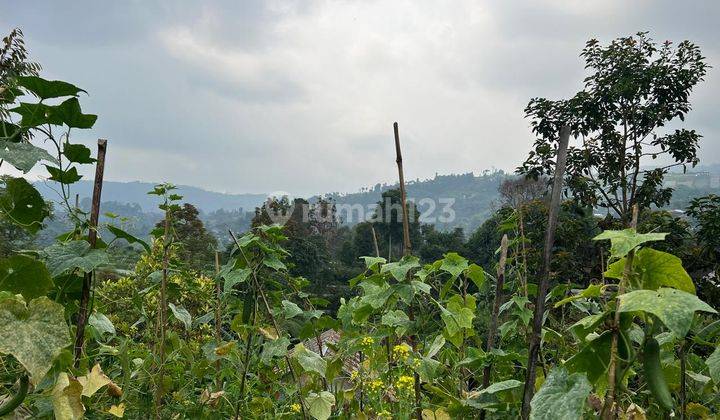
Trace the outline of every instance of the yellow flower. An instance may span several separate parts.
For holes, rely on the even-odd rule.
[[[403,343],[398,345],[394,346],[393,351],[393,355],[395,359],[400,360],[406,360],[409,356],[411,348],[407,344]]]
[[[353,370],[350,375],[350,379],[354,381],[355,380],[358,378],[359,374],[360,373],[356,370]]]
[[[299,413],[301,411],[301,407],[300,404],[296,403],[292,403],[290,407],[291,411],[295,413]]]
[[[401,391],[405,390],[408,391],[412,389],[414,385],[414,379],[412,376],[402,375],[404,376],[400,376],[396,383],[396,388]]]
[[[370,389],[370,390],[374,392],[380,390],[382,387],[383,389],[384,384],[381,380],[377,379],[375,379],[368,384],[368,386]]]
[[[372,346],[375,342],[375,340],[371,337],[367,336],[369,337],[363,337],[361,340],[361,345],[368,347],[368,346]]]
[[[392,417],[390,412],[386,410],[384,410],[378,413],[378,418],[384,418],[391,419]]]
[[[418,359],[414,359],[413,362],[413,367],[417,369],[418,368],[420,367],[421,363],[422,362]]]

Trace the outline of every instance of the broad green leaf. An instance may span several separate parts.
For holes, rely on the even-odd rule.
[[[465,275],[475,284],[478,289],[481,289],[485,282],[485,273],[483,268],[475,264],[471,264],[465,271]]]
[[[370,281],[363,281],[360,285],[364,292],[360,303],[369,305],[375,309],[382,307],[393,292],[393,290],[387,283],[383,283],[380,285]]]
[[[32,169],[38,161],[45,160],[57,164],[57,159],[51,155],[44,149],[27,142],[15,142],[0,140],[0,160],[4,159],[7,162],[11,164],[16,168],[24,173],[26,173]]]
[[[464,270],[468,268],[468,260],[454,252],[451,252],[444,255],[440,269],[449,273],[450,273],[453,278],[457,278]]]
[[[384,264],[386,263],[386,259],[382,257],[362,256],[363,257],[359,257],[364,260],[366,268],[367,269],[373,269],[375,266]]]
[[[56,243],[44,249],[41,253],[45,260],[52,276],[56,277],[71,269],[76,268],[85,273],[90,272],[98,267],[102,265],[108,264],[108,258],[105,251],[98,249],[91,249],[89,242],[82,240],[75,241]]]
[[[82,385],[82,396],[90,397],[93,395],[101,388],[112,382],[103,372],[99,364],[96,364],[87,375],[83,376],[77,377],[77,381]]]
[[[0,121],[0,141],[6,141],[16,143],[21,141],[22,137],[23,129],[19,126],[10,122],[6,121]]]
[[[555,303],[554,307],[557,308],[567,303],[580,299],[585,298],[599,297],[601,295],[603,286],[599,284],[591,284],[585,289],[579,293],[575,295],[567,297]]]
[[[318,354],[304,347],[303,343],[297,344],[294,349],[294,356],[305,372],[314,372],[318,374],[322,377],[325,377],[327,368],[327,362]]]
[[[115,335],[116,331],[114,326],[108,317],[103,314],[98,312],[94,312],[89,316],[88,320],[88,324],[92,326],[100,335],[108,334]]]
[[[16,78],[17,83],[42,100],[47,99],[68,96],[76,96],[81,92],[87,92],[69,83],[62,81],[48,80],[35,76],[20,76]]]
[[[294,317],[303,313],[303,310],[296,304],[292,302],[287,300],[281,301],[283,309],[285,318],[290,319]]]
[[[710,376],[716,384],[720,386],[720,346],[717,346],[713,353],[711,354],[705,362],[709,369]]]
[[[224,275],[225,281],[223,290],[228,294],[233,288],[237,284],[245,282],[249,276],[252,272],[252,269],[248,268],[242,268],[233,270]]]
[[[512,379],[508,380],[494,383],[483,389],[478,392],[478,394],[494,394],[498,392],[517,388],[523,385],[523,382],[516,380]]]
[[[409,271],[415,268],[420,267],[419,258],[412,256],[404,256],[400,261],[391,263],[385,264],[381,267],[381,273],[390,272],[397,282],[403,282],[406,278]]]
[[[442,370],[442,363],[436,360],[429,357],[420,357],[415,360],[419,360],[419,365],[415,369],[420,378],[424,382],[431,382],[439,376]]]
[[[82,178],[82,175],[79,175],[76,167],[70,167],[69,169],[65,170],[60,169],[60,168],[47,165],[44,165],[47,169],[50,175],[49,179],[66,185],[74,183],[78,181]]]
[[[82,385],[76,380],[69,377],[66,372],[61,372],[58,377],[52,392],[52,400],[55,419],[60,420],[76,420],[83,419],[85,409],[82,403]]]
[[[327,391],[322,391],[319,393],[311,392],[305,399],[305,403],[307,406],[309,414],[314,418],[318,420],[327,420],[330,416],[332,411],[332,407],[335,403],[335,398],[333,394]]]
[[[46,295],[53,286],[53,282],[47,269],[42,262],[30,257],[23,255],[15,255],[5,259],[0,260],[0,290],[4,291],[8,291],[14,294],[21,294],[27,300]]]
[[[382,325],[386,325],[394,328],[395,332],[398,336],[402,336],[407,330],[409,326],[410,322],[409,318],[407,314],[401,310],[392,310],[394,311],[389,311],[382,316],[381,321]]]
[[[680,290],[668,288],[661,288],[656,291],[652,290],[638,290],[627,293],[618,297],[620,301],[619,312],[646,312],[656,316],[679,338],[685,337],[691,325],[695,311],[714,313],[718,312],[694,295]]]
[[[603,334],[589,341],[576,353],[565,362],[564,366],[571,372],[582,372],[586,374],[591,383],[595,383],[598,379],[604,375],[608,368],[610,349],[612,338],[612,333],[606,330]]]
[[[472,329],[472,321],[475,316],[473,309],[474,309],[474,305],[470,302],[466,305],[463,301],[462,297],[458,295],[454,295],[448,300],[446,308],[439,304],[438,305],[441,311],[441,317],[445,323],[447,332],[451,337],[462,331],[462,329]]]
[[[603,313],[591,315],[584,317],[568,328],[577,339],[581,341],[584,341],[587,335],[595,330],[604,320],[609,314],[609,312],[603,312]]]
[[[27,306],[23,301],[13,298],[0,299],[0,353],[11,354],[21,363],[30,374],[31,380],[35,385],[42,379],[51,367],[54,360],[60,353],[63,348],[71,344],[71,339],[64,315],[64,307],[45,297],[41,297],[31,301]]]
[[[530,418],[532,420],[553,419],[581,419],[583,415],[585,404],[592,387],[585,376],[579,373],[569,374],[564,368],[554,368],[549,374],[539,391],[532,399]]]
[[[107,229],[117,238],[124,239],[130,244],[138,243],[144,248],[147,253],[151,253],[151,249],[148,243],[115,226],[107,225]]]
[[[683,267],[681,259],[671,254],[649,248],[643,248],[636,253],[633,264],[633,271],[631,275],[631,284],[637,288],[655,290],[663,286],[675,288],[690,293],[695,294],[696,290],[691,278]],[[622,278],[625,266],[626,258],[623,258],[611,264],[605,274],[606,277],[620,279]]]
[[[177,306],[172,303],[168,303],[168,305],[176,319],[180,321],[184,325],[187,330],[191,329],[192,323],[192,317],[190,313],[181,305]]]
[[[611,259],[621,258],[627,255],[629,251],[646,242],[653,241],[660,241],[664,240],[667,233],[651,233],[643,234],[637,233],[635,229],[627,229],[619,231],[609,230],[596,236],[594,240],[611,240]]]
[[[83,164],[87,164],[94,163],[96,160],[91,157],[91,150],[87,147],[81,144],[71,144],[66,142],[63,146],[63,153],[70,162]]]
[[[262,261],[263,265],[264,265],[277,271],[286,270],[285,264],[274,254],[268,254]]]
[[[20,126],[24,128],[29,128],[47,124],[58,125],[62,123],[52,114],[53,107],[42,103],[37,103],[37,104],[21,102],[18,106],[9,110],[9,111],[20,115],[21,117]]]
[[[428,348],[427,352],[425,356],[429,358],[431,358],[435,356],[442,348],[445,344],[446,342],[445,338],[441,335],[437,335],[439,336],[436,336],[432,343]]]
[[[271,365],[272,359],[276,357],[284,357],[287,353],[287,349],[290,344],[290,340],[284,336],[273,340],[266,340],[263,346],[261,354],[261,361],[266,365]]]
[[[42,226],[43,220],[50,215],[47,204],[39,192],[23,178],[7,178],[5,181],[5,191],[0,197],[0,209],[7,217],[12,222],[20,226],[31,233],[37,232]]]
[[[81,110],[80,104],[78,99],[73,97],[66,100],[59,105],[51,108],[51,116],[53,120],[58,121],[72,128],[87,129],[92,128],[97,119],[97,115],[87,114],[83,114]]]

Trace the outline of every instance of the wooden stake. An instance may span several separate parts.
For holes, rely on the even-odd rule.
[[[508,238],[506,234],[502,236],[501,245],[501,252],[497,272],[496,294],[490,321],[486,345],[486,352],[489,353],[494,347],[495,337],[497,333],[497,329],[499,309],[503,302],[502,296],[505,276],[505,267],[507,258],[508,246]],[[492,366],[488,364],[483,371],[483,376],[482,389],[489,387]],[[485,409],[481,413],[481,419],[485,419]]]
[[[377,237],[376,232],[373,225],[371,224],[370,224],[372,236],[375,252],[377,257],[380,257],[380,253],[378,245]]]
[[[215,326],[215,334],[216,346],[219,346],[222,340],[221,333],[221,315],[222,293],[222,289],[219,276],[220,270],[220,263],[219,252],[216,250],[215,255],[216,288]],[[220,359],[215,361],[216,377],[216,387],[219,391],[222,387],[220,376],[220,370],[221,366]]]
[[[107,140],[103,139],[98,139],[98,149],[92,201],[88,239],[91,248],[95,248],[97,241],[97,231],[99,219],[105,160],[107,145]],[[93,272],[89,272],[84,275],[78,314],[77,325],[74,349],[75,365],[77,367],[83,352],[85,328],[87,323],[89,302],[92,285]]]
[[[533,320],[533,327],[530,342],[521,416],[524,420],[529,418],[530,404],[533,397],[536,375],[536,365],[540,350],[540,343],[544,313],[546,295],[549,284],[551,256],[554,243],[563,185],[563,180],[566,164],[570,130],[569,126],[562,126],[558,142],[557,159],[551,197],[543,258],[542,275],[538,289]]]
[[[400,144],[398,122],[393,123],[396,154],[396,160],[399,176],[399,181],[401,196],[401,204],[403,219],[403,256],[409,256],[411,253],[411,247],[409,231],[409,220],[408,215],[402,158]],[[417,420],[422,420],[421,394],[419,374],[414,373],[415,409],[415,415]],[[417,352],[417,341],[415,334],[411,334],[409,338],[413,352]],[[415,320],[413,306],[411,302],[408,309],[408,317],[412,324]]]

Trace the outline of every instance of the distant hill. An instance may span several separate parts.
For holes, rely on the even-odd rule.
[[[252,211],[264,202],[267,196],[263,194],[231,194],[209,191],[196,187],[179,185],[179,194],[183,195],[185,201],[191,203],[205,212],[211,212],[222,209],[227,210],[235,210],[242,209],[246,211]],[[112,201],[120,203],[137,204],[146,212],[155,212],[159,203],[157,196],[146,194],[157,184],[144,182],[126,182],[104,181],[102,195],[102,201]],[[72,185],[72,192],[79,195],[81,201],[92,196],[93,182],[82,180]],[[35,185],[38,189],[48,200],[58,200],[58,194],[51,189],[49,185],[43,182],[37,182]]]

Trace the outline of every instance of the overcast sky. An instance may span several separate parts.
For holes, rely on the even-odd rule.
[[[512,170],[524,159],[533,139],[522,111],[530,97],[565,98],[579,90],[584,73],[579,53],[587,39],[609,40],[647,29],[657,41],[688,39],[700,45],[713,68],[693,94],[694,109],[684,125],[703,133],[701,163],[719,163],[720,31],[720,1],[622,1],[321,1],[299,2],[255,1],[16,1],[0,0],[0,31],[4,35],[15,26],[23,29],[32,58],[42,64],[44,77],[69,81],[87,90],[91,96],[81,98],[85,111],[100,115],[94,129],[76,133],[76,141],[91,145],[99,137],[109,138],[106,180],[167,181],[229,192],[288,191],[297,194],[356,191],[359,187],[396,180],[391,122],[399,121],[407,179],[496,168]]]

